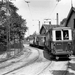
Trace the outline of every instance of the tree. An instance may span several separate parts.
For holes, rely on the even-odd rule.
[[[19,39],[20,42],[24,37],[25,33],[27,29],[26,24],[26,20],[25,20],[20,16],[17,14],[17,10],[19,10],[12,4],[14,3],[9,2],[9,8],[6,7],[7,4],[5,3],[0,2],[0,24],[1,26],[0,29],[1,33],[0,31],[1,37],[5,36],[6,37],[2,39],[5,40],[6,40],[7,36],[8,35],[5,35],[7,31],[8,27],[9,24],[10,29],[9,27],[10,33],[10,41],[8,42],[14,41],[14,38],[18,37],[16,38]],[[1,34],[2,30],[4,32],[5,33]],[[1,28],[2,26],[4,29]],[[7,15],[10,14],[10,16]],[[8,11],[7,12],[7,10],[8,10]],[[0,42],[1,42],[1,41],[0,40]]]

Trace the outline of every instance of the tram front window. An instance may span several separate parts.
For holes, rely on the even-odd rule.
[[[68,30],[63,30],[63,38],[64,40],[68,40],[69,38],[69,34]]]
[[[61,40],[61,31],[56,31],[56,40]]]

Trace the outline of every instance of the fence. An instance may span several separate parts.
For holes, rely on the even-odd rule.
[[[10,44],[10,50],[7,50],[7,49],[4,45],[0,43],[0,62],[3,61],[5,61],[16,56],[17,56],[23,52],[21,52],[23,49],[23,45],[20,41],[19,43]]]

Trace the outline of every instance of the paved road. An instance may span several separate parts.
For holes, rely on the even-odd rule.
[[[30,60],[27,60],[27,59],[23,59],[20,61],[21,62],[21,64],[17,63],[13,65],[11,65],[11,67],[8,67],[8,69],[11,68],[17,64],[17,65],[21,65],[22,64],[23,66],[14,70],[14,71],[11,71],[11,72],[5,73],[5,75],[22,75],[23,73],[24,75],[37,75],[37,74],[40,74],[52,62],[45,58],[44,58],[44,56],[43,56],[43,50],[39,49],[28,47],[28,45],[26,45],[26,48],[30,49],[32,53],[30,56],[27,58],[30,59]],[[26,60],[26,62],[28,62],[28,64],[24,64]],[[30,61],[31,60],[31,61]],[[23,64],[24,64],[24,65]]]
[[[23,55],[22,55],[17,58],[15,58],[11,60],[5,61],[7,62],[0,63],[0,75],[6,74],[5,75],[9,73],[22,67],[26,66],[30,64],[30,61],[32,64],[34,60],[35,61],[38,57],[38,51],[33,50],[31,51],[30,49],[26,48],[25,49],[23,53]],[[36,52],[36,56],[35,54]],[[26,50],[27,50],[27,51],[26,52]],[[32,62],[32,60],[33,60],[33,61]]]
[[[41,49],[34,48],[30,47],[27,45],[25,45],[26,48],[30,50],[31,50],[31,54],[29,56],[28,55],[26,59],[26,57],[21,57],[21,60],[19,62],[15,63],[10,66],[5,68],[6,69],[1,69],[0,72],[1,74],[0,75],[2,74],[7,75],[65,75],[63,74],[70,75],[75,75],[75,70],[74,72],[75,68],[75,60],[74,55],[72,59],[71,57],[72,60],[65,60],[63,59],[58,61],[52,60],[51,61],[47,52]],[[11,71],[10,69],[13,68],[16,67],[18,68],[15,68],[15,69]],[[69,67],[68,65],[69,63]],[[66,70],[67,68],[67,72]]]

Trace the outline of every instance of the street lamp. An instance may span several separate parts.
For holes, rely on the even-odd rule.
[[[29,6],[30,1],[25,1],[28,5]]]

